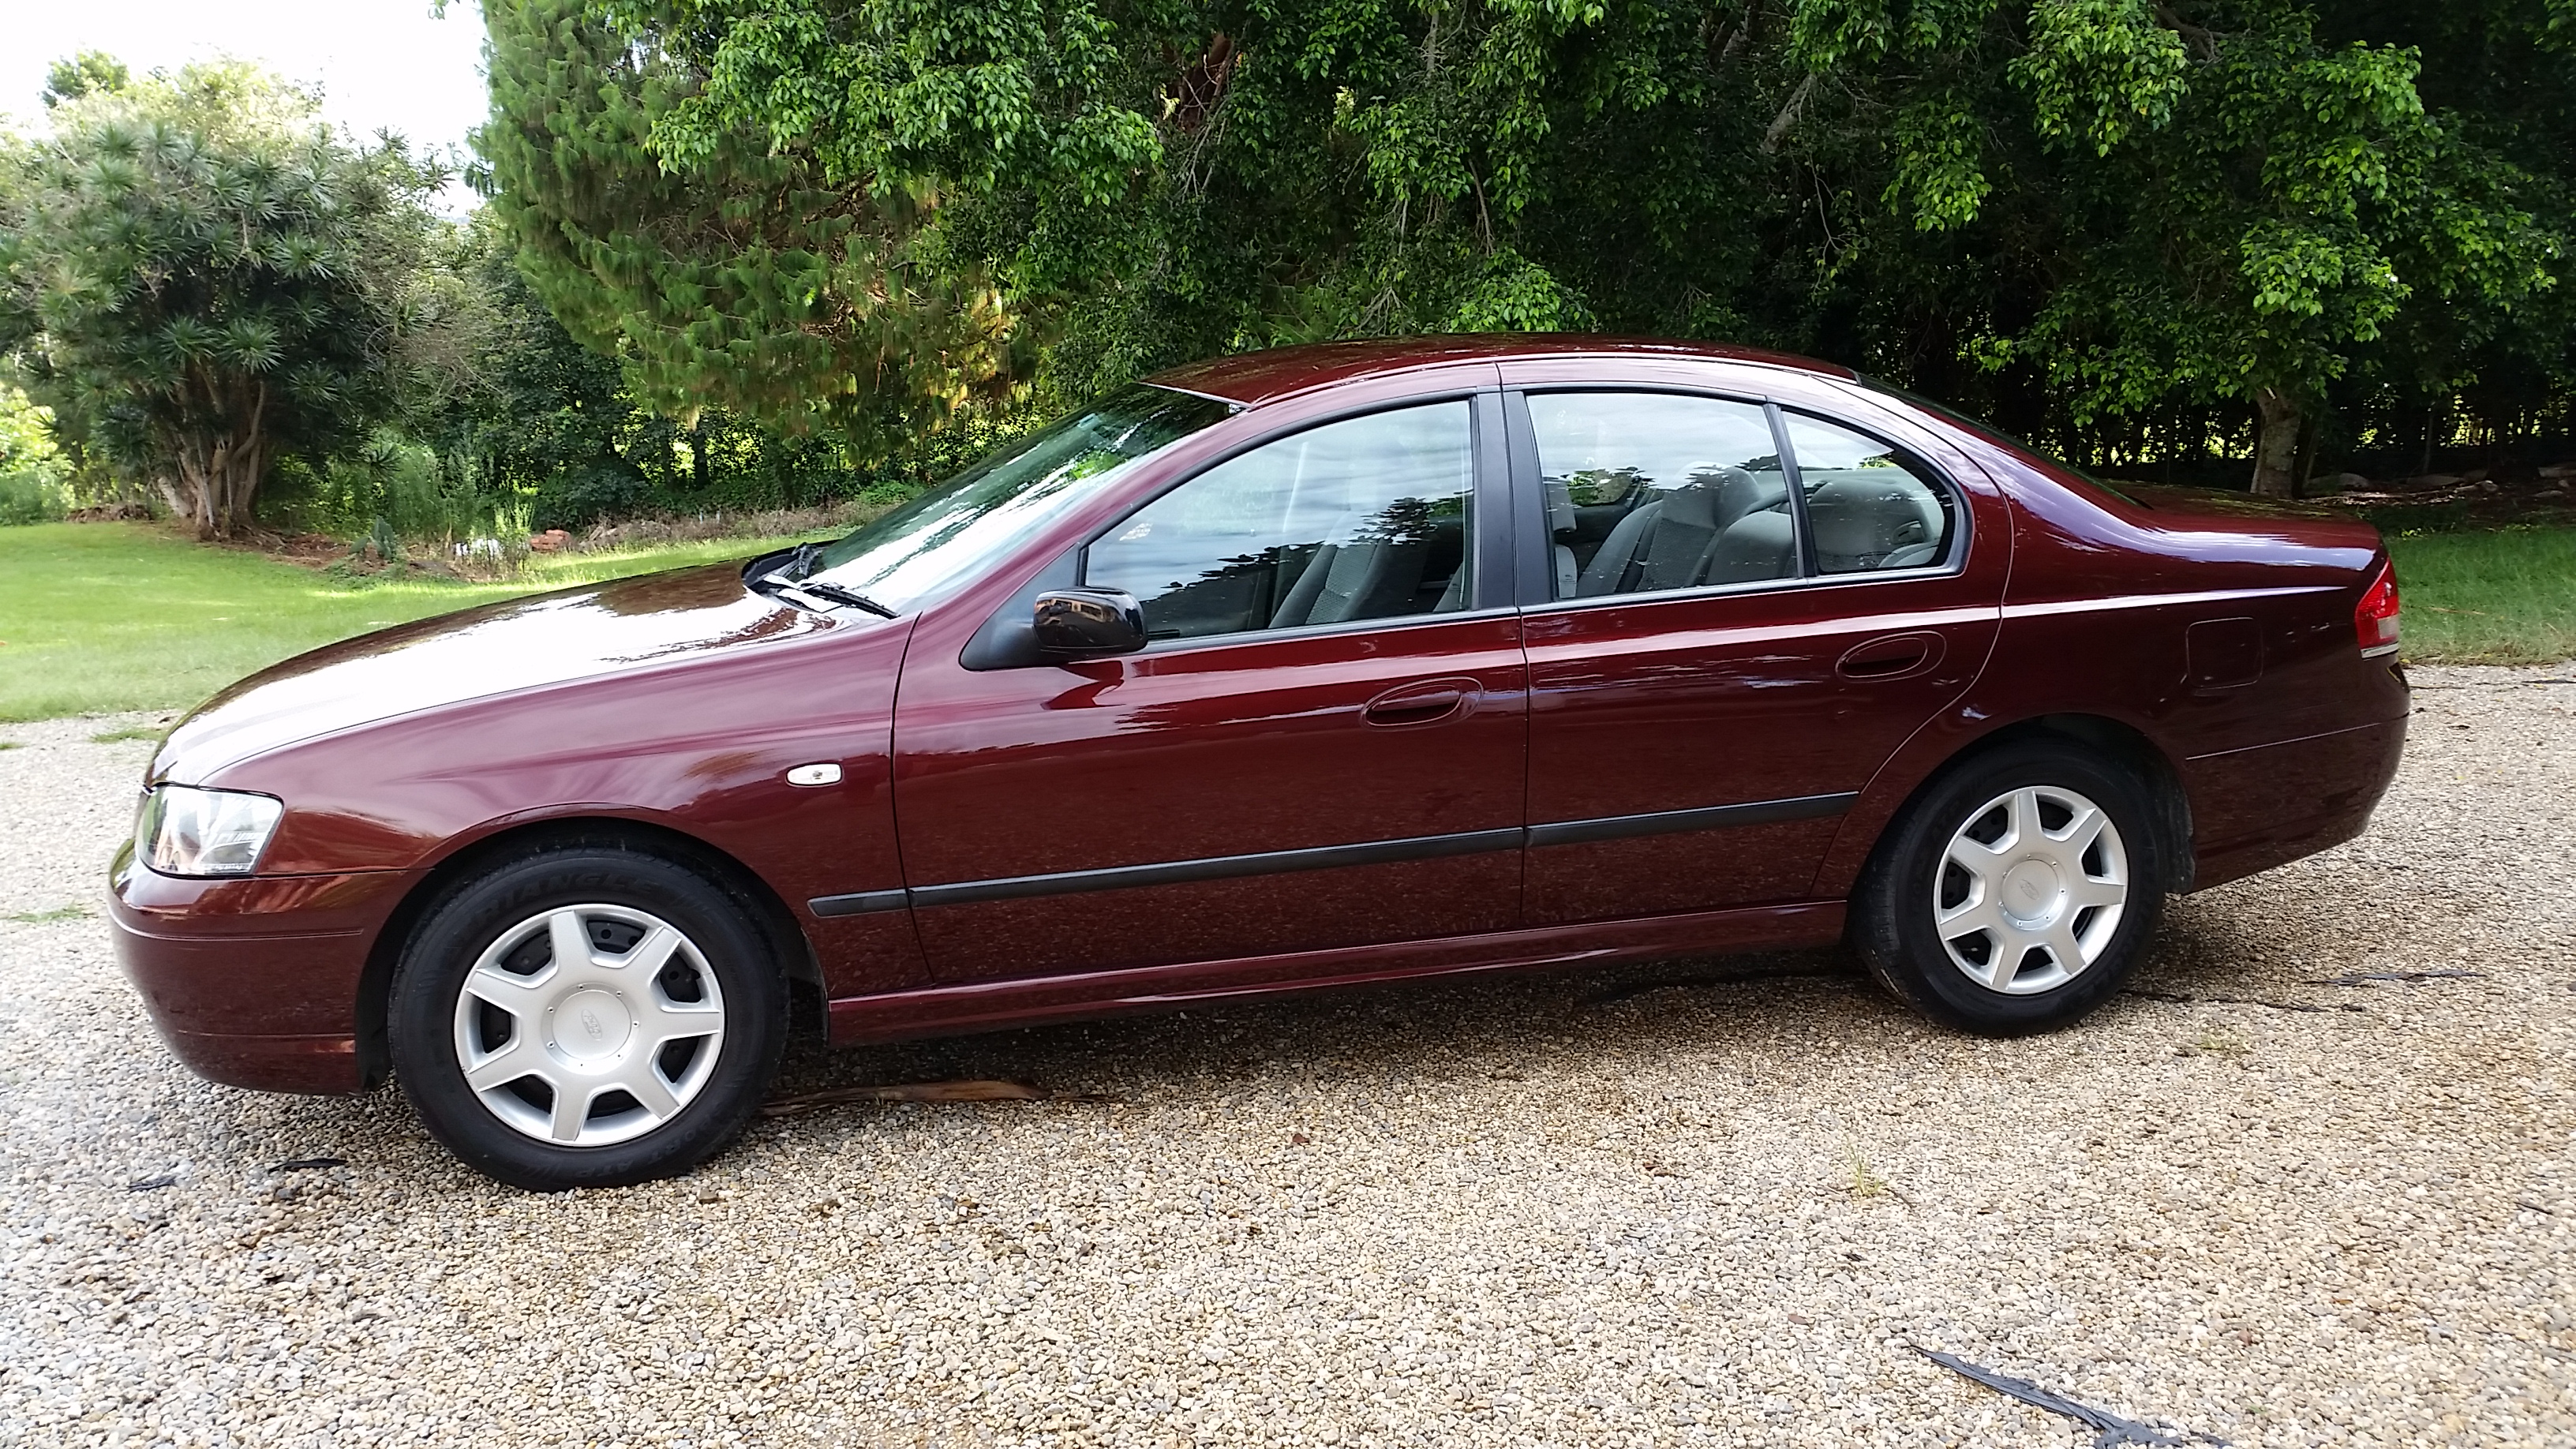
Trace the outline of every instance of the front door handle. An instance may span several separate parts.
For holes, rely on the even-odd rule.
[[[1846,678],[1874,681],[1902,679],[1926,672],[1939,664],[1946,646],[1942,635],[1928,631],[1914,631],[1872,639],[1855,646],[1838,659],[1835,670]]]
[[[1399,686],[1378,695],[1363,706],[1362,717],[1369,724],[1387,726],[1427,724],[1464,716],[1472,707],[1472,701],[1480,686],[1476,681],[1465,679],[1438,679]]]

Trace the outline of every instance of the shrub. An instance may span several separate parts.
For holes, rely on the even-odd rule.
[[[318,467],[298,457],[279,460],[263,502],[263,520],[282,529],[360,539],[380,535],[420,540],[471,538],[517,527],[509,501],[486,498],[477,489],[470,464],[442,457],[431,447],[392,428],[379,429],[357,453],[327,459]]]
[[[635,511],[650,492],[650,484],[641,471],[621,459],[606,456],[564,470],[537,487],[530,522],[533,529],[583,530],[608,519],[621,518]]]
[[[0,525],[19,525],[57,520],[65,516],[68,502],[63,461],[52,436],[50,411],[36,406],[17,390],[0,384]]]
[[[0,473],[0,526],[22,525],[61,520],[66,515],[67,507],[62,488],[47,469],[32,467]]]

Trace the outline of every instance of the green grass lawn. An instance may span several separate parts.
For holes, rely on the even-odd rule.
[[[268,663],[339,638],[493,599],[692,563],[748,556],[784,541],[731,538],[627,553],[537,556],[522,579],[492,585],[420,580],[380,584],[344,579],[240,551],[202,547],[144,524],[58,524],[0,528],[0,722],[97,712],[184,708]],[[2406,658],[2430,662],[2538,663],[2576,658],[2576,527],[2404,534],[2390,539],[2402,586]]]
[[[2457,663],[2551,663],[2576,657],[2576,528],[2560,526],[2401,534],[2389,538],[2403,605],[2403,656],[2411,661]]]
[[[32,720],[92,712],[185,708],[260,667],[338,638],[495,599],[692,563],[749,556],[784,541],[725,539],[626,553],[535,556],[522,579],[497,585],[427,580],[381,583],[337,577],[242,551],[203,547],[144,524],[53,524],[0,528],[0,721]]]

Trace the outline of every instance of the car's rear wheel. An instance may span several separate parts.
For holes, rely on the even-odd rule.
[[[397,964],[389,1002],[389,1033],[397,1080],[432,1134],[468,1163],[507,1183],[538,1190],[621,1185],[684,1172],[734,1139],[768,1087],[783,1048],[786,993],[776,961],[752,919],[726,891],[677,862],[625,848],[584,847],[546,851],[503,864],[451,887],[425,915]]]
[[[1851,937],[1874,974],[1899,998],[1933,1020],[1983,1034],[2011,1035],[2062,1027],[2099,1006],[2134,971],[2161,907],[2163,871],[2146,792],[2133,774],[2072,744],[2029,740],[1974,758],[1939,779],[1898,818],[1867,871],[1853,901]]]

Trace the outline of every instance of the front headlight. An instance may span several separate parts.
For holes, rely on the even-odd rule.
[[[136,832],[136,853],[147,867],[163,875],[193,877],[250,875],[283,814],[282,802],[267,795],[166,784],[150,790],[141,809]]]

